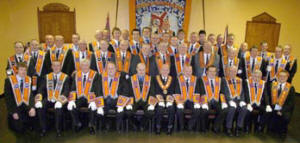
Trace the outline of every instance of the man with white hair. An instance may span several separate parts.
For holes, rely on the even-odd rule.
[[[72,81],[71,92],[69,96],[69,101],[67,107],[71,114],[72,118],[76,131],[80,129],[82,125],[79,119],[79,109],[82,107],[86,107],[88,108],[89,120],[88,126],[90,130],[90,134],[95,134],[95,126],[96,118],[97,106],[94,100],[97,97],[102,96],[102,94],[100,91],[101,84],[100,82],[100,78],[98,73],[90,69],[90,61],[87,59],[82,59],[80,63],[80,70],[77,71],[72,77]]]
[[[89,44],[89,51],[95,52],[93,51],[100,49],[100,41],[103,40],[103,31],[99,30],[96,30],[95,34],[94,38],[95,36],[95,41],[94,41],[90,43]]]

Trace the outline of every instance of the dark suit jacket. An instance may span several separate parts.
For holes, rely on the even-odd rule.
[[[66,55],[64,62],[62,66],[62,72],[63,72],[69,75],[70,77],[71,75],[75,69],[74,64],[74,60],[72,54],[72,50],[70,49],[68,49],[66,54],[65,57]],[[47,51],[44,64],[46,64],[47,70],[47,74],[53,71],[51,67],[52,63],[51,62],[50,51],[51,50]]]
[[[256,108],[257,108],[265,110],[265,107],[271,103],[269,102],[270,100],[268,92],[268,89],[269,87],[267,83],[265,83],[264,88],[261,99],[261,103],[259,107],[257,105]],[[244,89],[245,93],[244,91],[245,95],[245,100],[247,104],[250,104],[250,100],[251,96],[250,94],[250,90],[248,86],[249,83],[248,80],[245,80],[244,83],[245,84],[244,87],[245,91]]]
[[[158,76],[154,76],[152,80],[154,89],[154,95],[160,94],[161,95],[165,98],[163,99],[166,100],[167,95],[173,95],[175,92],[175,85],[177,78],[175,78],[171,76],[170,76],[172,79],[171,83],[168,89],[167,90],[167,94],[165,94],[164,95],[163,90],[159,85],[159,81],[158,83],[157,77],[162,81],[164,85],[166,84],[169,79],[169,77],[165,83],[164,80],[163,80],[161,75],[156,75]]]

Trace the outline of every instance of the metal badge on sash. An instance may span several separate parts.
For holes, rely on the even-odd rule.
[[[151,96],[150,95],[148,102],[149,105],[151,105],[155,106],[158,102],[158,101],[155,97]]]
[[[163,90],[163,94],[167,94],[169,92],[166,90],[167,89]]]
[[[95,102],[97,107],[99,108],[100,107],[104,107],[104,100],[102,96],[95,98]]]
[[[119,97],[118,95],[117,106],[118,107],[125,107],[127,104],[129,100],[129,98],[125,96],[120,95]]]
[[[157,93],[156,97],[159,103],[160,102],[164,102],[164,99],[162,95],[158,94]]]

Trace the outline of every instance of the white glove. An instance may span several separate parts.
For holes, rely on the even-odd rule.
[[[36,86],[32,86],[32,91],[36,91],[37,89],[37,87]]]
[[[224,109],[228,107],[227,103],[222,103],[221,106],[222,109]]]
[[[248,103],[247,108],[251,113],[253,111],[253,107],[249,104]]]
[[[102,107],[99,107],[97,110],[97,114],[102,115],[104,115],[104,111]]]
[[[118,113],[123,112],[124,108],[125,107],[118,107],[117,110]]]
[[[267,71],[270,72],[271,70],[271,66],[267,66]]]
[[[166,107],[172,106],[173,104],[174,103],[168,102],[167,101]]]
[[[95,102],[90,102],[88,108],[92,110],[93,111],[97,110],[97,106],[96,106]]]
[[[201,107],[199,103],[195,103],[197,104],[194,104],[194,108],[196,109],[200,109],[200,107]]]
[[[276,104],[274,110],[277,110],[278,111],[282,109],[282,107],[280,105]]]
[[[242,70],[239,69],[237,73],[240,74],[242,73]]]
[[[178,103],[177,108],[182,109],[184,108],[183,104],[179,104]]]
[[[62,108],[62,103],[58,101],[57,101],[54,106],[55,109],[59,109]]]
[[[70,101],[68,104],[67,109],[70,111],[74,109],[75,107],[76,109],[76,106],[75,101]]]
[[[203,104],[202,107],[204,109],[209,110],[208,105],[209,104]]]
[[[35,103],[35,108],[42,108],[42,106],[43,106],[41,101],[37,101],[39,102]]]
[[[153,105],[149,105],[148,108],[149,112],[150,110],[153,111],[154,110],[154,106]]]
[[[246,105],[247,104],[243,101],[242,100],[239,104],[240,107],[242,107]]]
[[[235,108],[237,107],[236,103],[233,101],[229,101],[229,105]]]
[[[266,108],[266,112],[272,112],[272,109],[270,105],[267,105]]]
[[[132,110],[133,109],[132,105],[127,105],[126,108],[126,110]]]
[[[159,102],[158,105],[162,107],[165,107],[165,103],[163,102]]]

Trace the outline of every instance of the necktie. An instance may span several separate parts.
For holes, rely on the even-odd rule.
[[[21,93],[23,93],[24,83],[23,79],[21,79],[20,83],[20,87]]]
[[[110,78],[109,85],[110,88],[112,84],[112,78]]]
[[[163,55],[163,64],[167,63],[166,62],[165,55]]]
[[[120,41],[117,41],[117,45],[119,48],[120,42]]]
[[[181,57],[181,61],[182,67],[183,69],[184,63],[184,57]]]
[[[56,59],[58,59],[60,54],[60,50],[57,50],[56,55]]]
[[[231,68],[232,64],[232,60],[231,59],[229,65]]]
[[[164,84],[165,83],[166,83],[167,78],[165,77],[163,77]]]
[[[193,44],[190,48],[189,54],[190,52],[191,54],[193,50],[193,46],[194,46]]]
[[[285,59],[288,60],[288,56],[285,56]]]
[[[125,54],[122,54],[122,62],[124,65],[125,61]]]
[[[18,61],[21,62],[22,62],[22,58],[20,57],[18,57]]]
[[[255,63],[255,58],[253,58],[252,63],[251,71],[253,72],[254,71]]]
[[[279,60],[276,60],[275,69],[275,73],[277,73],[279,64]]]
[[[189,79],[186,79],[186,87],[189,88]]]
[[[86,79],[86,75],[84,75],[83,82],[83,87],[85,87]]]
[[[103,67],[107,66],[106,65],[106,59],[104,55],[102,55],[102,59]]]
[[[206,55],[206,65],[208,65],[209,61],[209,57],[207,53]]]
[[[37,54],[38,53],[34,52],[34,60],[38,59],[37,58]]]
[[[236,83],[234,79],[232,79],[232,82],[234,86],[234,89],[236,89]]]
[[[282,91],[282,84],[280,84],[277,95],[279,97]]]
[[[82,53],[82,59],[86,58],[85,57],[85,53]]]
[[[262,57],[264,58],[264,55],[266,54],[262,53]]]
[[[257,85],[255,82],[255,95],[257,95],[257,89],[258,91]]]
[[[175,53],[176,54],[177,54],[177,50],[176,47],[174,51]]]
[[[211,87],[213,94],[215,90],[214,88],[214,84],[212,79],[211,81]]]
[[[136,43],[136,49],[139,49],[139,45],[140,44]]]
[[[139,78],[139,82],[140,90],[142,90],[143,86],[143,77],[139,77],[138,80]]]
[[[54,89],[55,89],[57,82],[57,75],[54,75]]]

